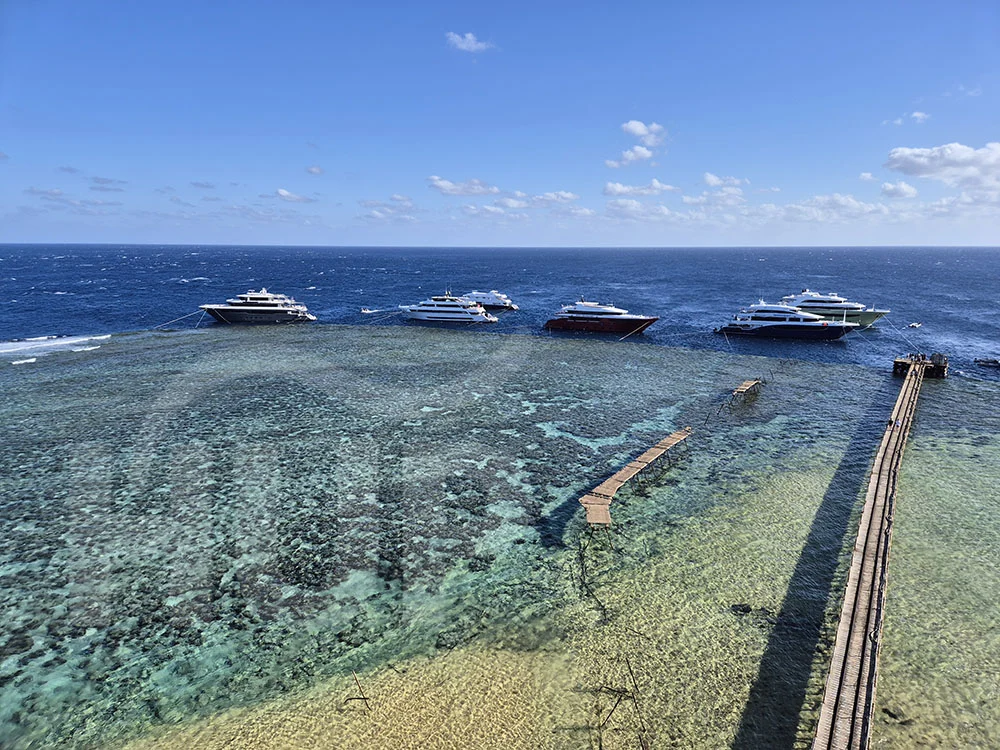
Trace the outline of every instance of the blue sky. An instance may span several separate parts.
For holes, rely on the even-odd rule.
[[[157,3],[24,0],[0,3],[0,242],[107,242],[362,245],[604,245],[997,244],[1000,227],[1000,4],[923,2],[755,3],[573,2],[444,3],[186,2]]]

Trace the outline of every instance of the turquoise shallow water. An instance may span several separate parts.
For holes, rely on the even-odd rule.
[[[12,747],[109,745],[236,706],[250,706],[358,671],[367,674],[481,644],[529,653],[562,653],[580,663],[579,689],[617,669],[623,627],[648,634],[654,645],[630,648],[662,691],[650,691],[661,735],[687,746],[787,746],[807,736],[820,685],[842,569],[861,481],[897,387],[886,372],[851,366],[758,359],[706,351],[517,336],[479,336],[434,328],[313,327],[116,335],[99,349],[0,370],[5,399],[0,457],[0,589],[7,626],[0,665],[0,744]],[[928,388],[905,469],[924,472],[914,486],[971,524],[961,501],[974,468],[998,457],[987,418],[997,384],[952,380]],[[575,498],[667,433],[690,423],[696,431],[689,453],[656,486],[614,505],[615,546],[589,539]],[[995,571],[996,515],[986,506],[972,517],[980,535],[967,536],[942,582],[945,592],[985,579],[977,597],[951,603],[955,636],[977,632],[997,614],[996,583],[975,566]],[[900,521],[893,563],[901,612],[925,605],[905,577],[934,559]],[[925,677],[920,666],[886,641],[887,669],[879,696],[895,706]],[[995,642],[956,653],[948,674],[984,688],[998,661]],[[741,408],[719,410],[730,388],[758,374],[770,381],[759,398]],[[945,680],[933,701],[933,729],[953,738],[955,728]],[[973,714],[986,730],[996,724],[996,711],[980,700]],[[935,632],[900,624],[900,631],[936,645]]]

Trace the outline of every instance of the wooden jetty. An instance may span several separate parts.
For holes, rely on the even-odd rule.
[[[731,407],[738,402],[742,402],[747,400],[752,396],[756,396],[760,389],[764,385],[764,381],[760,379],[753,379],[742,382],[737,388],[733,390],[727,406]]]
[[[578,499],[586,511],[586,522],[592,526],[600,526],[609,527],[611,523],[610,506],[618,490],[638,475],[657,465],[665,458],[670,463],[669,450],[682,443],[692,434],[692,428],[688,426],[671,434],[646,451],[623,468]]]
[[[924,375],[943,377],[947,370],[947,357],[942,366],[918,354],[894,361],[894,373],[905,363],[905,378],[874,460],[855,546],[829,673],[812,750],[863,750],[870,746],[878,661],[880,651],[890,547],[898,473]]]

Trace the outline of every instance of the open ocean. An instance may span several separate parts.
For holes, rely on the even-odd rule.
[[[897,390],[890,363],[898,354],[944,352],[951,360],[951,378],[925,383],[901,474],[873,744],[878,747],[995,748],[1000,719],[1000,371],[975,366],[973,359],[1000,357],[1000,248],[475,249],[2,245],[0,253],[0,742],[2,748],[632,748],[640,735],[655,747],[806,748],[811,742],[867,472]],[[711,333],[741,307],[763,298],[771,302],[806,287],[893,311],[874,328],[828,343],[740,339]],[[695,427],[689,451],[659,482],[615,500],[612,537],[588,534],[576,498],[660,438],[685,424]],[[442,327],[404,322],[395,309],[445,291],[503,290],[522,308],[490,326]],[[541,326],[555,310],[581,296],[661,317],[646,333],[621,342],[609,336],[548,334]],[[264,286],[305,303],[319,322],[292,326],[234,327],[212,323],[197,307]],[[768,382],[755,400],[734,410],[722,407],[733,387],[759,375]],[[360,702],[354,673],[372,703]],[[637,698],[616,706],[622,690]]]

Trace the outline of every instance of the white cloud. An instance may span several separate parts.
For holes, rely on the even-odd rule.
[[[974,88],[970,89],[966,88],[965,86],[960,84],[958,88],[959,93],[972,97],[979,97],[982,93],[982,89],[978,86]]]
[[[315,165],[306,168],[307,172],[314,175],[319,175],[323,174],[324,170],[320,167]]]
[[[701,195],[696,197],[690,196],[683,196],[682,199],[685,204],[692,205],[733,206],[737,206],[746,202],[741,188],[733,186],[725,186],[716,191],[705,191]]]
[[[184,200],[177,196],[171,196],[169,199],[171,203],[187,208],[195,208],[197,207],[193,204]]]
[[[358,218],[376,222],[412,223],[417,220],[413,213],[419,211],[408,196],[394,193],[390,198],[390,202],[375,200],[365,200],[359,201],[360,205],[371,210]]]
[[[454,32],[447,32],[445,36],[449,44],[453,47],[459,50],[472,53],[482,52],[493,47],[492,43],[479,41],[473,33],[469,32],[463,35],[460,35]]]
[[[552,215],[559,216],[563,216],[577,218],[587,218],[596,216],[596,212],[592,209],[578,206],[559,206],[552,211]]]
[[[890,151],[885,167],[913,177],[921,177],[937,180],[947,185],[973,189],[1000,190],[1000,142],[991,142],[978,150],[956,142],[931,148],[895,148]]]
[[[883,182],[881,188],[881,192],[883,196],[891,198],[911,198],[916,197],[917,193],[916,189],[904,181],[900,181],[896,183]]]
[[[657,195],[663,192],[680,190],[680,188],[660,182],[658,179],[654,178],[649,185],[643,186],[632,186],[623,184],[619,182],[607,182],[603,191],[604,195],[609,196],[636,196]]]
[[[315,201],[315,199],[293,193],[285,189],[278,189],[276,192],[277,197],[284,201],[300,203],[309,203]]]
[[[655,122],[648,125],[638,120],[631,120],[621,125],[622,130],[628,134],[637,137],[642,145],[648,147],[654,147],[658,145],[662,142],[664,136],[663,132],[664,130],[663,126]]]
[[[919,124],[921,124],[931,117],[929,114],[919,111],[915,111],[910,114],[910,116],[913,120]]]
[[[479,206],[471,204],[462,206],[462,210],[467,216],[479,218],[486,218],[510,220],[522,220],[528,218],[528,214],[521,212],[511,212],[502,207],[494,205],[485,205]]]
[[[478,179],[472,179],[465,182],[457,183],[447,180],[435,175],[428,177],[429,187],[437,189],[442,195],[467,196],[497,194],[501,192],[499,188],[488,184]]]
[[[796,203],[786,205],[782,207],[760,207],[764,209],[776,209],[776,216],[795,222],[840,223],[871,217],[885,217],[890,211],[885,205],[861,202],[850,195],[835,193],[828,195],[821,195]]]
[[[522,209],[528,207],[529,203],[524,200],[513,198],[502,198],[495,201],[495,204],[501,207],[509,209]]]
[[[532,197],[532,202],[540,205],[563,204],[569,203],[579,199],[580,195],[567,191],[555,191],[553,192],[548,192],[538,195]]]
[[[712,187],[729,186],[738,186],[742,184],[749,184],[750,180],[729,176],[721,177],[709,172],[705,172],[703,176],[705,184]]]
[[[215,189],[215,184],[210,182],[194,181],[189,184],[194,187],[202,189]],[[94,178],[96,182],[99,178]]]
[[[64,195],[62,189],[42,189],[31,187],[24,190],[25,194],[47,197],[56,197]]]
[[[859,179],[863,181],[874,181],[875,179],[871,172],[863,172],[859,174]]]
[[[608,215],[613,218],[632,221],[681,221],[687,219],[686,215],[672,210],[661,204],[646,204],[634,199],[625,198],[607,201],[606,208]]]
[[[766,188],[759,188],[754,191],[756,193],[776,193],[781,192],[781,188],[777,187],[770,187]]]
[[[617,168],[631,163],[650,159],[654,155],[651,150],[641,145],[637,145],[621,153],[621,159],[617,161],[611,160],[606,160],[605,165],[611,168]]]
[[[885,119],[881,123],[883,126],[891,124],[896,126],[900,126],[904,123],[902,118],[896,118],[892,120]]]

